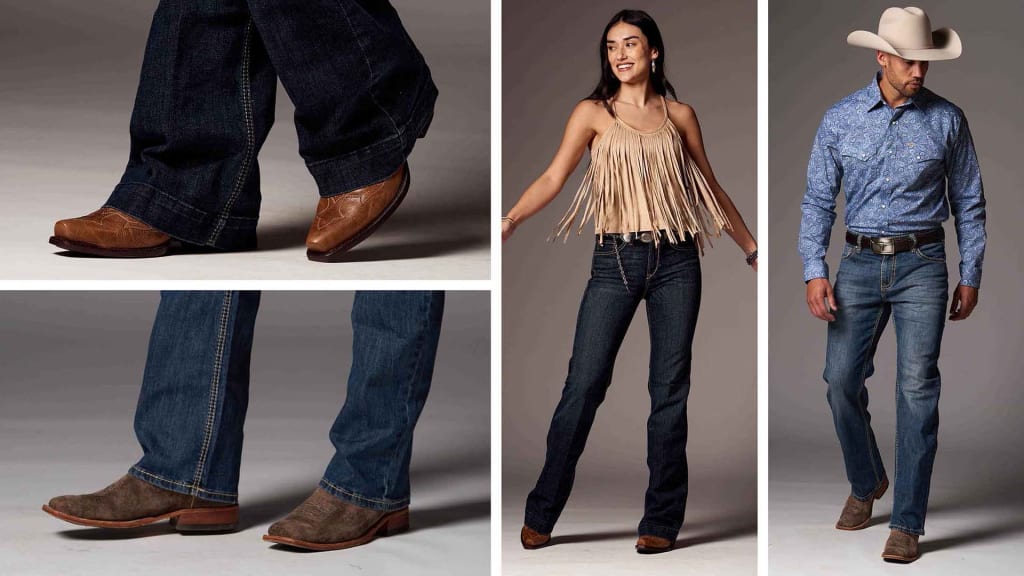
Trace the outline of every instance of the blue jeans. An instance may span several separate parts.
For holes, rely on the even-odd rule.
[[[688,486],[688,474],[685,450],[687,435],[686,403],[690,385],[691,349],[701,297],[701,273],[698,253],[693,241],[671,245],[666,241],[659,245],[606,236],[604,243],[595,245],[591,275],[580,305],[568,375],[548,432],[546,458],[539,478],[526,503],[525,524],[536,531],[550,534],[566,503],[573,484],[576,465],[582,453],[597,411],[611,382],[615,358],[639,303],[645,300],[650,334],[650,369],[648,385],[652,409],[647,423],[649,483],[645,498],[645,514],[638,528],[639,534],[675,539],[683,522]]]
[[[148,357],[135,419],[135,432],[145,455],[128,473],[162,488],[221,502],[236,503],[244,423],[248,401],[249,365],[255,320],[260,298],[259,292],[164,292],[151,335]],[[335,496],[363,507],[387,511],[407,507],[409,500],[409,469],[413,431],[429,391],[444,304],[444,292],[373,292],[357,292],[352,310],[353,356],[346,400],[329,434],[336,451],[318,485]]]
[[[425,134],[432,117],[437,91],[425,61],[405,31],[395,10],[384,0],[161,0],[152,22],[131,122],[131,149],[126,171],[106,203],[190,244],[235,250],[255,248],[260,195],[257,155],[272,126],[278,76],[294,105],[300,151],[323,196],[336,195],[386,179],[404,163],[417,138]]]
[[[870,423],[866,379],[874,373],[873,357],[881,335],[890,317],[894,320],[897,344],[896,405],[896,471],[894,485],[894,501],[890,527],[912,534],[923,534],[932,468],[936,449],[940,384],[938,361],[946,313],[948,286],[944,243],[936,242],[892,255],[881,255],[846,244],[834,287],[838,308],[835,321],[829,323],[826,362],[824,378],[828,385],[828,396],[853,496],[861,500],[870,499],[886,475]]]

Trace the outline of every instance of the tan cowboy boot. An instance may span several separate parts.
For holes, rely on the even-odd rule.
[[[262,540],[312,550],[332,550],[348,548],[368,543],[379,536],[388,536],[407,531],[409,525],[408,508],[387,512],[364,508],[333,496],[321,488],[317,488],[314,493],[296,508],[285,518],[271,525]]]

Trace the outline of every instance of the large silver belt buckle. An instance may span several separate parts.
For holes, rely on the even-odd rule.
[[[895,254],[895,244],[892,238],[882,237],[884,238],[870,239],[871,246],[874,253],[884,255],[890,255]]]

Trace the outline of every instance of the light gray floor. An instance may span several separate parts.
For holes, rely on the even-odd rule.
[[[250,403],[240,481],[241,526],[237,532],[225,535],[180,535],[164,523],[138,529],[115,531],[78,527],[45,515],[39,508],[55,495],[96,491],[120,476],[141,456],[131,427],[157,295],[133,293],[7,293],[0,294],[0,363],[5,369],[0,384],[0,543],[0,575],[105,574],[118,573],[169,574],[428,574],[477,576],[488,573],[490,563],[489,336],[487,293],[449,294],[432,390],[416,432],[412,470],[411,531],[342,552],[306,553],[283,550],[260,540],[269,524],[282,517],[311,493],[333,451],[326,435],[342,403],[350,359],[351,333],[347,320],[351,296],[343,293],[265,293],[255,336]]]
[[[578,474],[572,496],[554,531],[551,545],[537,550],[523,550],[519,541],[525,498],[535,478],[503,475],[502,558],[504,576],[560,576],[647,575],[651,574],[741,576],[756,575],[757,556],[756,485],[750,476],[691,476],[686,518],[674,551],[655,555],[640,555],[635,552],[636,528],[642,514],[646,477],[643,472],[607,471],[601,475]]]
[[[6,23],[0,23],[0,59],[6,80],[0,94],[0,186],[5,202],[0,237],[4,250],[0,279],[482,279],[489,277],[490,218],[489,3],[464,0],[426,3],[395,1],[404,23],[429,62],[440,95],[429,135],[418,143],[410,159],[412,188],[399,210],[378,232],[354,250],[346,262],[326,266],[306,260],[304,241],[319,195],[299,155],[290,102],[282,89],[278,92],[277,122],[259,156],[263,202],[258,232],[260,249],[256,252],[191,255],[132,261],[58,256],[61,251],[47,243],[57,219],[85,215],[101,206],[120,177],[128,157],[128,127],[143,52],[155,1],[99,0],[82,12],[72,0],[43,0],[32,4],[0,0]]]
[[[838,446],[809,443],[801,445],[790,444],[784,449],[772,450],[771,459],[769,520],[770,524],[769,551],[771,574],[790,576],[832,574],[927,574],[931,576],[972,574],[1001,575],[1019,574],[1021,551],[1024,544],[1024,498],[1015,479],[1020,477],[1020,465],[1005,453],[950,449],[945,451],[940,443],[932,484],[925,534],[920,540],[921,558],[910,565],[887,564],[879,557],[889,532],[888,524],[892,503],[892,490],[875,503],[872,524],[864,530],[847,533],[833,528],[848,491]],[[891,466],[893,457],[882,450],[887,466]]]

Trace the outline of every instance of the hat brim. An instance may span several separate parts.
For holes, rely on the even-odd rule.
[[[959,58],[962,52],[962,43],[957,33],[952,28],[944,28],[933,31],[932,37],[934,49],[897,49],[884,39],[872,32],[859,30],[850,33],[847,38],[847,43],[852,46],[874,49],[896,55],[907,60],[932,61],[949,60]]]

